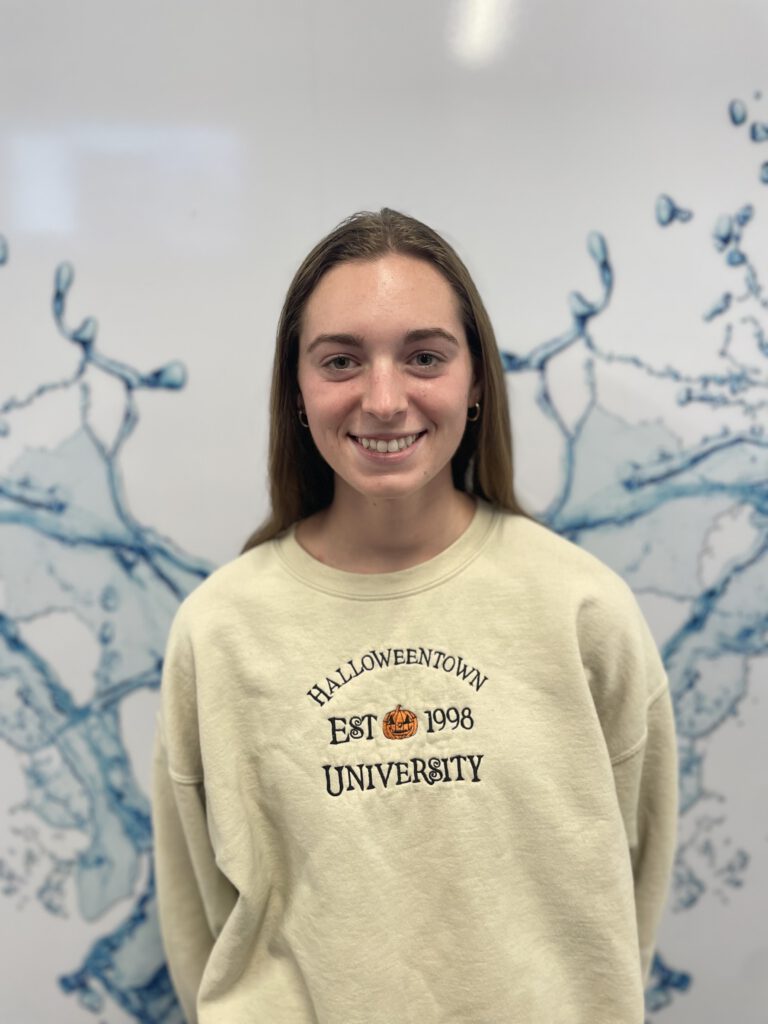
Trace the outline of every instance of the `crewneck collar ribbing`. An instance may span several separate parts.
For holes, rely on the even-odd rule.
[[[329,566],[310,555],[298,542],[295,536],[296,524],[292,524],[284,534],[276,540],[276,551],[284,566],[290,573],[311,587],[331,594],[365,600],[377,600],[400,597],[439,585],[462,570],[483,549],[502,513],[482,498],[474,496],[477,508],[469,525],[455,541],[441,552],[424,562],[401,570],[383,573],[355,573]]]

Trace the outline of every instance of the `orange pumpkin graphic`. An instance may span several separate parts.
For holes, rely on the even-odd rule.
[[[398,740],[411,737],[416,733],[418,726],[417,716],[414,712],[397,705],[397,707],[386,714],[383,720],[383,732],[386,738]]]

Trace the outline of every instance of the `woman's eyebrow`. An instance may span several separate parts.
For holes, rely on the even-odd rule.
[[[317,336],[310,344],[307,349],[307,355],[317,346],[325,342],[360,348],[364,347],[364,339],[359,335],[347,333],[324,333]],[[458,347],[459,343],[455,336],[443,328],[439,327],[429,327],[410,330],[404,336],[402,340],[406,343],[425,340],[432,337],[440,337],[451,342]]]

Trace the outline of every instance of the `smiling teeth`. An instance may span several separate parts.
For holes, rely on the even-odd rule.
[[[388,441],[364,438],[355,438],[364,447],[371,450],[383,453],[388,452],[396,452],[410,446],[421,434],[409,435],[403,438]]]

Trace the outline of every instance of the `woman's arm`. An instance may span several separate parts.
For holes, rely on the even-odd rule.
[[[188,1024],[197,1024],[196,1002],[201,981],[212,947],[239,895],[236,889],[218,867],[207,818],[203,766],[199,737],[195,661],[181,606],[170,628],[162,669],[161,707],[157,717],[153,751],[151,800],[158,917],[170,975]]]
[[[158,721],[154,745],[152,791],[152,813],[158,916],[169,972],[188,1024],[197,1024],[196,998],[205,965],[215,939],[206,916],[201,890],[207,876],[215,867],[206,828],[205,812],[199,783],[178,783],[170,777],[162,727]]]
[[[658,928],[667,901],[677,842],[678,818],[678,757],[674,713],[667,681],[650,699],[647,714],[647,734],[640,748],[613,763],[614,778],[627,833],[634,880],[639,943],[644,985],[648,984]]]
[[[581,653],[609,751],[616,793],[623,821],[633,879],[639,950],[644,984],[648,984],[658,928],[668,897],[677,844],[679,775],[675,720],[668,676],[657,643],[633,591],[623,579],[611,573],[580,606],[578,623]]]

